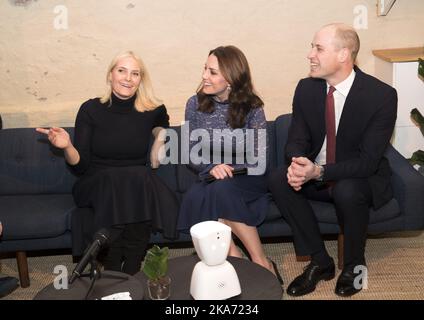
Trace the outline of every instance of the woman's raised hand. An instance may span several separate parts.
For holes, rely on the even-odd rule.
[[[48,137],[48,139],[52,145],[56,147],[61,149],[65,149],[71,146],[71,142],[69,134],[62,128],[56,127],[51,127],[50,129],[38,128],[36,128],[36,131],[40,133],[46,134]]]

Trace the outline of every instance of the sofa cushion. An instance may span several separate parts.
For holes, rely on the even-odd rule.
[[[198,175],[193,171],[186,165],[178,165],[177,168],[177,175],[178,191],[182,193],[185,193],[191,186],[193,184],[198,180]]]
[[[71,194],[55,194],[51,195],[20,195],[0,196],[1,219],[4,229],[2,240],[28,239],[32,239],[54,237],[61,235],[70,229],[70,213],[76,207]]]
[[[188,168],[187,159],[183,156],[182,151],[187,152],[187,145],[188,141],[182,139],[188,139],[187,134],[182,138],[181,131],[181,126],[174,126],[169,128],[171,129],[173,134],[170,138],[172,138],[174,143],[172,145],[173,148],[178,147],[177,151],[178,163],[173,166],[175,170],[175,176],[176,189],[172,189],[184,194],[197,179],[197,174]],[[170,148],[167,151],[167,156],[170,156]],[[185,162],[183,164],[183,158]],[[182,147],[184,143],[184,148]]]
[[[0,194],[4,195],[25,194],[59,194],[70,193],[74,182],[75,178],[66,167],[62,151],[51,146],[46,137],[36,132],[34,128],[18,128],[14,129],[0,130]],[[72,134],[73,130],[68,128],[67,130]]]
[[[275,122],[273,121],[267,121],[267,140],[268,144],[267,165],[267,171],[277,166],[277,153],[274,146],[275,146],[276,142]]]
[[[400,210],[398,203],[394,198],[384,205],[384,206],[377,210],[370,209],[370,224],[377,223],[395,218],[401,215]],[[317,218],[318,222],[322,223],[337,224],[337,219],[334,205],[330,203],[323,202],[310,200],[310,202]]]
[[[288,133],[291,121],[291,114],[286,114],[277,117],[274,124],[275,126],[275,140],[276,166],[280,166],[285,164],[284,153],[285,155],[285,147],[287,140]]]
[[[370,214],[370,220],[369,224],[374,224],[386,221],[391,220],[400,216],[401,216],[401,211],[399,205],[399,204],[396,199],[393,198],[387,203],[382,207],[377,210],[375,210],[371,209]]]
[[[267,214],[264,222],[271,222],[279,220],[281,220],[283,216],[282,215],[279,210],[274,201],[271,201],[269,205],[268,213]],[[269,197],[271,200],[271,195]]]
[[[393,219],[401,215],[400,209],[398,203],[395,199],[391,199],[386,205],[376,211],[372,209],[370,211],[370,224],[378,223]],[[311,205],[319,223],[332,224],[338,224],[334,205],[330,203],[323,202],[310,200]],[[270,222],[278,220],[283,217],[273,201],[270,205],[269,211],[266,217],[265,222]]]

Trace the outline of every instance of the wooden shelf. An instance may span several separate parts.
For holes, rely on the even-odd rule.
[[[409,62],[418,61],[418,58],[424,59],[424,47],[414,47],[412,48],[401,48],[393,49],[373,50],[372,52],[375,56],[385,61],[390,62]]]

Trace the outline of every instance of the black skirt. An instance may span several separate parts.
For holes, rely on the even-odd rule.
[[[178,201],[173,191],[149,168],[145,166],[130,166],[128,167],[111,167],[97,170],[92,174],[81,177],[75,184],[73,190],[74,199],[78,207],[88,207],[93,209],[94,217],[92,228],[94,232],[102,228],[106,228],[133,223],[151,222],[153,231],[162,232],[164,237],[174,240],[177,236],[176,228],[179,208]]]

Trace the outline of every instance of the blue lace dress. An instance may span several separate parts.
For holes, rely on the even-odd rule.
[[[263,222],[268,211],[269,199],[265,176],[267,152],[266,121],[263,108],[253,108],[247,116],[245,126],[239,129],[232,130],[227,123],[228,103],[215,102],[215,109],[213,113],[206,113],[198,111],[198,103],[197,96],[193,96],[187,102],[185,114],[185,121],[189,128],[190,143],[189,147],[190,157],[189,167],[198,174],[199,179],[185,194],[181,204],[178,225],[178,229],[182,231],[189,231],[190,227],[202,221],[224,219],[244,223],[250,226],[258,226]],[[231,178],[209,182],[203,180],[212,168],[219,163],[226,163],[237,169],[248,168],[248,175],[235,175]]]

